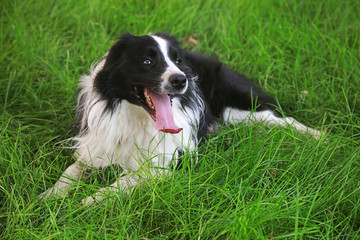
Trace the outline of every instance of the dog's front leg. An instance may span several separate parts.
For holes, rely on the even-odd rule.
[[[130,190],[136,185],[139,180],[139,176],[137,174],[127,173],[123,175],[112,184],[108,187],[104,188],[101,189],[92,196],[90,196],[82,200],[83,205],[89,205],[97,201],[97,202],[102,200],[106,197],[110,197],[115,194],[120,193],[129,194]]]
[[[67,196],[72,183],[75,181],[79,180],[82,175],[84,170],[85,170],[83,166],[76,162],[68,167],[64,172],[57,182],[55,183],[53,187],[40,194],[39,197],[43,197],[46,198],[51,196],[52,197],[58,198],[59,197],[63,197]]]

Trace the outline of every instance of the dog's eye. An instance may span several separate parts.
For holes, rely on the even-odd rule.
[[[145,59],[143,62],[143,64],[148,65],[152,64],[152,61],[149,59]]]
[[[178,64],[182,63],[181,62],[181,59],[176,59],[175,63]]]

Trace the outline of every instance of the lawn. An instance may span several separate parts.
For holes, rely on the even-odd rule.
[[[98,1],[2,0],[0,4],[0,132],[0,238],[5,239],[360,239],[360,2],[356,0],[301,0],[157,1]],[[279,110],[312,127],[326,132],[326,136],[318,140],[306,137],[288,128],[236,125],[228,125],[209,136],[199,148],[199,165],[190,165],[191,155],[184,158],[184,168],[174,172],[164,179],[154,179],[139,186],[128,196],[120,194],[114,198],[88,207],[81,205],[80,200],[113,181],[120,170],[112,167],[98,172],[93,171],[89,177],[79,182],[68,197],[56,200],[41,200],[38,195],[53,184],[61,174],[74,160],[66,140],[74,135],[72,125],[79,77],[88,72],[92,63],[101,57],[121,33],[143,34],[162,31],[173,34],[182,42],[184,48],[215,56],[230,67],[252,78],[279,102]],[[190,36],[198,40],[196,45],[183,40]]]

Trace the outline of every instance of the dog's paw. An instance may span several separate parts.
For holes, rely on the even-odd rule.
[[[86,198],[82,199],[81,203],[85,206],[89,206],[94,204],[97,203],[101,202],[106,199],[108,199],[110,201],[114,196],[114,192],[98,192],[93,195]]]
[[[322,129],[321,131],[315,129],[309,128],[307,132],[308,135],[313,137],[315,140],[319,140],[325,138],[327,134],[327,133],[326,129]]]
[[[43,199],[47,198],[51,198],[55,199],[62,198],[66,197],[68,195],[68,191],[60,189],[56,187],[53,187],[38,195],[39,198],[43,198]]]
[[[82,199],[81,203],[85,206],[90,206],[90,205],[104,201],[104,200],[111,201],[118,197],[120,195],[127,196],[131,193],[129,192],[119,193],[118,191],[114,191],[113,189],[104,188],[90,196],[86,198]]]
[[[323,135],[323,133],[317,130],[313,129],[312,128],[309,132],[311,136],[312,135],[314,139],[319,140]]]
[[[88,206],[89,206],[95,203],[96,202],[101,201],[102,199],[98,197],[95,197],[95,198],[91,196],[88,197],[83,199],[82,199],[81,203],[83,204],[81,205]]]

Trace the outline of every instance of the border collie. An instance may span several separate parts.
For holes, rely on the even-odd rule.
[[[118,164],[123,170],[122,175],[110,186],[83,200],[86,204],[102,199],[104,195],[113,192],[128,192],[136,185],[141,177],[164,175],[181,161],[181,155],[188,151],[195,151],[200,140],[215,128],[220,121],[250,124],[257,122],[261,122],[267,125],[291,126],[304,134],[310,134],[316,138],[321,136],[321,132],[303,125],[290,117],[278,117],[273,110],[273,101],[261,89],[248,79],[215,60],[200,54],[182,50],[175,38],[166,34],[159,33],[141,36],[123,35],[110,49],[97,65],[92,67],[89,74],[81,78],[77,107],[77,125],[80,133],[74,140],[76,162],[68,167],[54,186],[39,196],[43,197],[67,195],[73,182],[79,180],[87,167],[99,168]]]

